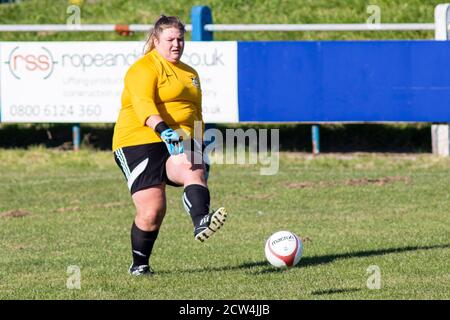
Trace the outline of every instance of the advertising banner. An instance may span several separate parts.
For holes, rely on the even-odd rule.
[[[130,65],[142,56],[144,42],[135,41],[131,42],[0,42],[0,96],[1,122],[20,123],[111,123],[116,121],[121,105],[121,96],[123,88],[123,79]],[[205,122],[238,122],[237,89],[237,44],[233,42],[186,42],[182,61],[194,67],[199,74],[203,93],[203,114]]]

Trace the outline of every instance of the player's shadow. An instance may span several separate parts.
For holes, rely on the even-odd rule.
[[[399,253],[415,251],[450,248],[450,244],[440,244],[442,245],[420,246],[411,246],[396,248],[389,248],[373,250],[359,251],[328,255],[308,257],[303,257],[300,262],[296,267],[306,267],[322,265],[331,263],[339,260],[355,258],[359,258],[375,256],[383,256],[383,255]],[[255,271],[258,274],[271,273],[275,272],[280,272],[280,269],[275,269],[268,265],[267,261],[258,261],[260,262],[245,263],[239,266],[239,268],[246,269],[263,266],[269,266],[262,270]]]
[[[332,288],[332,289],[321,290],[317,290],[310,293],[313,295],[327,295],[334,294],[351,293],[361,291],[361,289],[359,288],[339,288],[341,289],[336,288]]]
[[[328,255],[308,257],[303,257],[300,262],[296,267],[300,267],[302,268],[327,264],[332,263],[338,260],[368,257],[407,252],[437,249],[443,249],[450,248],[450,244],[440,244],[442,245],[418,246],[411,246],[396,248],[389,248],[373,250],[359,251]],[[210,271],[224,271],[241,270],[252,271],[256,274],[277,273],[282,272],[285,270],[273,268],[266,260],[249,262],[233,266],[214,267],[205,269],[205,268],[185,270],[182,272],[192,273]],[[262,271],[260,267],[264,267]]]

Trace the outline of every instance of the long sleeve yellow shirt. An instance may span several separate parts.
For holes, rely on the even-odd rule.
[[[194,122],[200,122],[201,136],[203,132],[203,123],[201,101],[201,89],[198,75],[195,70],[181,61],[175,64],[168,62],[154,49],[136,61],[127,71],[121,101],[122,106],[114,128],[113,143],[113,150],[123,147],[158,142],[162,141],[157,133],[151,128],[145,125],[147,118],[152,115],[160,115],[171,129],[181,129],[186,137],[194,138]],[[195,137],[198,137],[198,130]]]

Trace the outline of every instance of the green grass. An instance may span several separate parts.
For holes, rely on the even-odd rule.
[[[29,150],[0,150],[0,299],[281,299],[280,291],[286,299],[450,299],[450,204],[448,191],[450,159],[433,157],[427,154],[404,155],[332,154],[315,157],[299,153],[282,153],[279,174],[272,176],[261,176],[257,165],[215,165],[211,178],[212,206],[226,205],[231,215],[227,223],[209,242],[202,244],[193,241],[191,221],[182,208],[181,189],[168,188],[168,211],[151,261],[157,275],[152,278],[133,278],[127,274],[130,258],[129,230],[135,213],[122,175],[113,161],[111,153],[83,150],[77,153],[33,148]],[[270,233],[284,229],[291,230],[305,239],[303,257],[297,267],[284,271],[276,270],[265,261],[264,244]],[[71,265],[79,266],[81,271],[81,290],[67,290],[67,268]],[[381,290],[369,290],[365,284],[370,275],[366,270],[370,265],[377,265],[381,271]],[[211,286],[204,286],[206,279],[214,279]]]
[[[193,5],[208,5],[212,10],[214,23],[227,24],[260,24],[345,23],[365,23],[370,15],[367,11],[367,5],[379,5],[381,12],[381,23],[434,23],[434,7],[443,1],[437,0],[318,0],[166,0],[134,0],[130,1],[116,0],[85,0],[81,8],[81,24],[130,24],[134,23],[150,24],[162,13],[169,15],[177,15],[187,24],[191,23],[190,12]],[[333,40],[366,39],[433,39],[434,31],[409,31],[407,32],[215,32],[215,40],[320,40],[329,39]],[[69,0],[22,0],[20,4],[0,5],[0,19],[2,24],[65,24],[68,16],[66,12]],[[142,32],[126,38],[114,33],[0,33],[0,40],[6,41],[21,40],[142,40],[146,37]]]

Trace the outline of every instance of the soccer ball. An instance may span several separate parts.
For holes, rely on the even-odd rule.
[[[303,247],[301,239],[295,234],[289,231],[278,231],[270,236],[266,242],[265,247],[265,255],[270,264],[278,268],[287,268],[292,267],[298,264],[300,260],[302,255]]]

